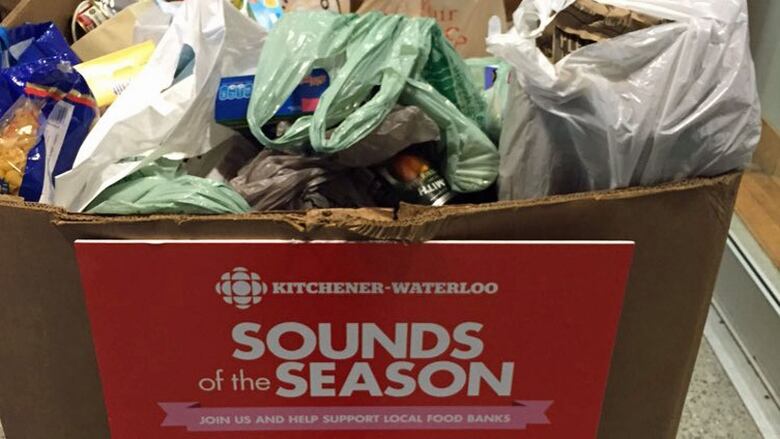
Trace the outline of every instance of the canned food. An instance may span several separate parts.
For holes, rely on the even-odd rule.
[[[397,192],[401,200],[408,203],[435,206],[443,206],[452,200],[455,195],[450,189],[445,179],[431,165],[428,161],[419,155],[408,153],[403,153],[396,156],[388,163],[379,169],[379,173]]]

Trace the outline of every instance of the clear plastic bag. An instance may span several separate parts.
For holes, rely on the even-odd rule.
[[[747,166],[760,136],[760,109],[749,43],[747,8],[744,0],[604,0],[600,3],[626,8],[672,22],[630,33],[587,46],[572,53],[553,66],[536,46],[536,40],[558,12],[572,4],[574,0],[525,0],[514,14],[515,27],[505,34],[493,34],[488,39],[489,50],[512,65],[517,76],[506,111],[500,147],[501,159],[499,186],[501,199],[523,199],[556,194],[653,184],[700,176],[714,176]]]

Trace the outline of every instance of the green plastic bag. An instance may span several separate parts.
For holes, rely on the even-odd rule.
[[[106,189],[91,203],[86,212],[95,214],[116,215],[179,214],[219,214],[244,213],[250,210],[248,203],[229,186],[207,179],[187,175],[181,168],[180,162],[164,159],[158,160]]]
[[[249,125],[256,138],[268,148],[297,153],[310,149],[319,154],[334,154],[349,148],[373,132],[385,119],[408,89],[412,101],[419,95],[423,110],[443,111],[447,114],[434,118],[444,131],[456,126],[463,131],[458,134],[445,136],[446,170],[445,175],[454,191],[471,192],[485,189],[496,180],[498,169],[498,150],[481,131],[486,121],[486,105],[478,89],[470,80],[467,66],[449,44],[434,20],[396,15],[386,16],[377,12],[361,15],[306,11],[287,14],[278,22],[266,41],[259,63],[248,114]],[[262,130],[305,76],[315,68],[323,68],[330,73],[331,84],[322,97],[313,115],[300,117],[277,139],[269,139]],[[421,84],[428,84],[430,89],[420,93]],[[458,155],[480,151],[464,159]]]
[[[503,126],[503,114],[506,107],[511,71],[511,66],[500,58],[475,58],[467,59],[466,62],[469,67],[472,81],[482,90],[483,96],[487,106],[485,125],[485,130],[493,142],[498,144]],[[489,68],[495,69],[495,76],[492,82],[492,87],[486,84],[486,75]]]

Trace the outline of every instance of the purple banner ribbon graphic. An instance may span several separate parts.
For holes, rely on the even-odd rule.
[[[430,407],[298,407],[238,408],[202,408],[199,403],[158,403],[166,414],[162,427],[183,427],[192,432],[278,431],[338,431],[371,430],[375,431],[410,430],[524,430],[530,425],[546,425],[551,423],[545,413],[554,401],[519,401],[508,407],[492,406],[458,407],[454,406]]]

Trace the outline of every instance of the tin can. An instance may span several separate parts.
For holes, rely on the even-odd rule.
[[[408,203],[435,206],[443,206],[450,202],[456,195],[451,191],[446,181],[439,172],[435,170],[427,160],[419,155],[408,153],[403,153],[396,156],[378,170],[379,174],[393,187],[401,200]]]

